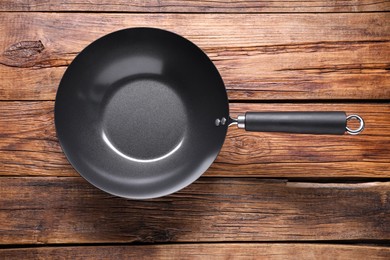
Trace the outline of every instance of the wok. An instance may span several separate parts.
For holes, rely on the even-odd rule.
[[[215,160],[224,142],[229,124],[250,131],[283,132],[314,134],[359,134],[363,129],[364,121],[357,115],[346,116],[345,112],[338,111],[326,112],[248,112],[233,119],[229,115],[229,103],[224,83],[214,64],[203,51],[190,41],[174,33],[154,28],[131,28],[112,33],[97,40],[88,46],[75,58],[66,71],[58,88],[55,105],[55,125],[60,144],[68,160],[81,176],[100,189],[114,195],[134,199],[143,199],[154,198],[170,194],[184,188],[201,176]],[[347,122],[350,118],[360,120],[360,127],[355,130],[347,128]]]

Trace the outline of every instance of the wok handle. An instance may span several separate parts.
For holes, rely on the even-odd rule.
[[[359,115],[351,115],[347,117],[345,112],[337,111],[333,111],[331,112],[248,112],[244,115],[238,116],[237,122],[238,128],[244,128],[248,131],[267,132],[283,132],[309,134],[326,134],[341,135],[347,132],[350,134],[358,134],[364,129],[364,121]],[[347,120],[355,119],[360,122],[360,128],[353,130],[347,127]]]

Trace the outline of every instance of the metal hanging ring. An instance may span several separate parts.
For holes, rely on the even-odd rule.
[[[360,116],[356,115],[349,115],[346,119],[347,122],[352,119],[354,119],[358,120],[360,124],[359,128],[355,129],[350,129],[347,125],[346,127],[346,131],[351,135],[356,135],[362,132],[365,126],[364,121]]]

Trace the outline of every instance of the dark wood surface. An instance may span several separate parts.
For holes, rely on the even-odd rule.
[[[241,244],[222,243],[224,244],[182,244],[127,246],[120,245],[114,246],[78,247],[49,247],[18,249],[8,249],[0,251],[0,255],[7,259],[13,259],[17,260],[24,259],[74,259],[78,258],[87,259],[190,259],[279,259],[281,260],[294,258],[295,259],[338,259],[342,260],[357,259],[385,259],[390,257],[390,249],[386,247],[370,246],[342,245],[310,244],[251,243]]]
[[[2,0],[0,4],[0,120],[0,259],[66,259],[87,258],[94,259],[143,258],[256,259],[260,258],[293,259],[390,259],[390,13],[390,1],[359,0],[355,1],[131,1],[77,1],[73,0],[17,1]],[[178,193],[162,198],[145,201],[132,201],[114,197],[100,191],[81,178],[68,163],[58,143],[53,122],[53,110],[56,90],[66,67],[81,50],[95,39],[115,30],[137,26],[159,27],[179,33],[199,45],[214,62],[226,83],[232,116],[245,111],[308,110],[341,110],[362,115],[366,121],[366,130],[359,136],[322,136],[245,132],[231,127],[222,151],[215,162],[201,179]]]
[[[294,100],[323,99],[327,100],[344,99],[390,99],[389,80],[390,58],[390,15],[386,13],[262,14],[181,14],[142,14],[60,13],[1,13],[0,23],[9,25],[0,30],[0,71],[0,76],[3,80],[0,86],[0,100],[54,100],[58,83],[67,66],[80,51],[94,40],[110,32],[128,27],[147,26],[157,27],[173,31],[186,37],[201,47],[215,63],[227,86],[229,98],[233,100]]]
[[[390,178],[390,105],[383,103],[316,104],[301,103],[297,104],[249,103],[231,103],[230,108],[232,116],[247,111],[270,111],[283,110],[287,111],[324,110],[343,110],[349,113],[358,113],[366,119],[367,128],[361,136],[324,136],[247,132],[231,127],[222,150],[216,161],[205,175],[210,176],[242,177],[246,176],[259,177],[309,177],[324,178],[333,177],[337,178],[356,177]],[[36,102],[6,102],[2,101],[0,109],[0,132],[3,136],[0,140],[0,161],[3,165],[0,169],[0,174],[7,176],[78,176],[66,159],[57,141],[53,122],[54,118],[54,101]]]
[[[16,1],[8,0],[2,0],[2,4],[0,10],[5,11],[84,11],[88,12],[92,11],[97,12],[101,11],[120,12],[199,12],[203,13],[214,12],[233,12],[231,13],[250,12],[258,13],[267,12],[276,12],[280,13],[289,12],[347,12],[390,11],[390,4],[388,0],[356,0],[352,1],[348,0],[328,1],[324,0],[304,1],[269,1],[265,0],[253,1],[248,0],[238,1],[233,0],[229,1],[211,0],[185,0],[187,1],[173,0],[160,1],[158,0],[135,0],[131,1],[121,0],[114,1],[106,0],[91,0],[87,1],[69,0],[47,0],[43,1],[35,0],[20,0]]]
[[[6,220],[2,224],[1,241],[8,244],[121,243],[139,242],[141,243],[184,242],[265,241],[373,240],[390,239],[390,204],[388,200],[390,193],[390,182],[338,183],[324,183],[294,182],[283,180],[261,180],[254,178],[203,178],[177,193],[161,198],[145,201],[135,201],[114,197],[99,190],[87,183],[80,177],[3,177],[0,187],[0,199],[2,207],[0,218]]]

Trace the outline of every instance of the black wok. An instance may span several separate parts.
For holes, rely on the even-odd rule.
[[[55,123],[58,137],[62,148],[70,163],[84,178],[97,187],[111,194],[127,198],[142,199],[159,197],[178,191],[193,182],[205,172],[217,156],[223,144],[229,125],[236,125],[249,131],[269,131],[323,134],[343,134],[346,130],[353,134],[359,133],[363,128],[363,120],[356,115],[348,117],[360,120],[361,126],[356,130],[346,129],[347,118],[344,112],[309,112],[247,113],[235,119],[229,118],[229,103],[223,81],[216,68],[206,54],[194,44],[180,36],[164,30],[149,28],[134,28],[115,32],[98,39],[83,50],[70,65],[63,76],[57,93],[55,107]]]

